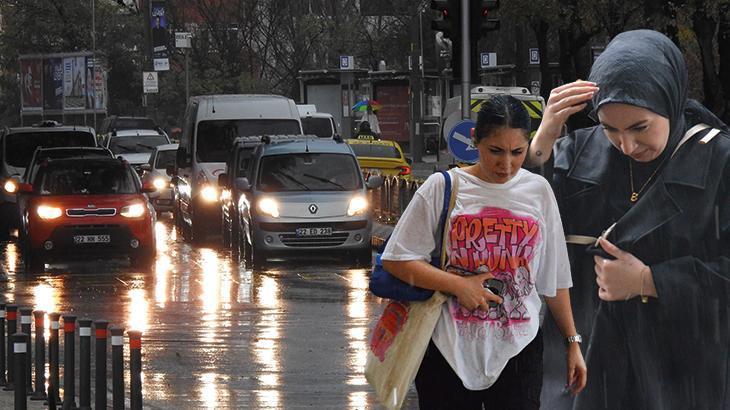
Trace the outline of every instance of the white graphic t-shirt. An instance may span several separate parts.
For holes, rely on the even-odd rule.
[[[543,177],[521,169],[513,179],[504,184],[489,183],[460,169],[454,169],[451,176],[459,178],[455,206],[449,218],[446,246],[449,268],[464,274],[490,272],[503,283],[503,305],[472,311],[463,308],[453,296],[443,305],[441,315],[432,338],[441,353],[469,390],[484,390],[495,382],[510,358],[515,356],[534,339],[539,328],[540,294],[553,297],[557,289],[570,288],[572,284],[565,240],[556,200],[549,184]],[[436,244],[435,234],[438,228],[445,183],[441,174],[433,174],[417,191],[394,231],[382,256],[383,260],[430,260],[430,255]]]

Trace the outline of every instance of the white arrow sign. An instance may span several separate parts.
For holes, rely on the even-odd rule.
[[[473,145],[473,143],[472,139],[457,132],[453,136],[454,139],[467,145],[466,151],[470,151],[478,149]]]

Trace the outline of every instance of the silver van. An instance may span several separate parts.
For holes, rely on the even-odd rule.
[[[220,232],[220,213],[218,177],[225,169],[225,165],[234,140],[238,137],[243,136],[281,134],[303,134],[298,110],[293,100],[277,95],[252,95],[212,95],[192,97],[187,106],[176,161],[173,210],[175,223],[185,240],[190,241],[204,238],[210,233]]]
[[[308,135],[302,140],[279,142],[275,140],[266,141],[255,149],[249,177],[237,177],[233,183],[246,195],[239,203],[239,222],[238,249],[246,261],[259,266],[270,256],[283,253],[325,251],[369,265],[371,261],[371,242],[372,216],[367,197],[367,189],[377,187],[383,180],[374,176],[369,183],[365,182],[355,156],[349,145],[342,142],[341,138],[323,139]]]

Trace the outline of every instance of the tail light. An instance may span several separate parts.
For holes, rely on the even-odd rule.
[[[398,174],[399,176],[403,176],[410,175],[411,173],[411,167],[407,166],[402,166],[400,167],[400,171]]]

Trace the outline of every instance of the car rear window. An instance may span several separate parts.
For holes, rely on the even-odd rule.
[[[152,119],[144,118],[118,118],[111,123],[111,128],[118,130],[135,129],[155,129],[156,125]]]
[[[159,151],[157,155],[155,167],[157,169],[165,169],[169,166],[174,166],[176,159],[176,150],[167,150],[163,151]]]
[[[233,142],[236,137],[243,136],[274,135],[285,135],[302,134],[299,122],[295,120],[269,119],[249,119],[247,120],[215,120],[201,121],[198,125],[196,139],[196,154],[199,162],[225,162],[230,153]]]
[[[327,153],[296,153],[298,154],[276,155],[262,157],[262,164],[259,169],[258,184],[258,189],[265,192],[296,191],[349,191],[361,189],[361,176],[358,171],[356,160],[351,155]]]
[[[23,168],[28,166],[32,158],[34,151],[39,147],[50,148],[55,147],[78,146],[83,146],[92,147],[96,146],[96,141],[94,135],[88,132],[82,131],[54,131],[50,132],[26,132],[12,133],[7,135],[4,149],[6,162],[11,166]]]
[[[370,157],[383,158],[396,159],[401,158],[400,153],[395,146],[391,145],[369,144],[354,143],[356,144],[350,144],[357,157]]]
[[[304,134],[313,135],[324,138],[328,138],[333,136],[332,121],[328,118],[318,118],[306,117],[301,119],[304,132]]]
[[[114,154],[137,153],[145,153],[152,152],[157,146],[167,144],[170,142],[162,135],[139,135],[137,136],[126,136],[112,137],[109,143],[109,148]]]
[[[84,195],[105,194],[130,194],[137,193],[138,189],[133,172],[130,167],[118,162],[104,161],[90,161],[69,160],[52,162],[40,168],[34,182],[34,191],[43,195],[69,195],[80,194]]]

